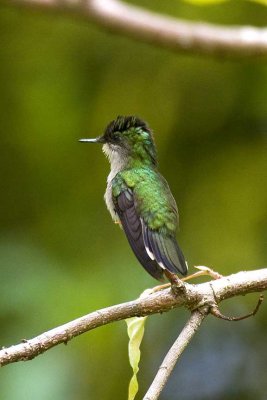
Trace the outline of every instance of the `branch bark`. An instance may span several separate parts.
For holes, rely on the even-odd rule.
[[[218,304],[225,299],[254,292],[261,292],[267,289],[267,268],[252,271],[242,272],[213,281],[196,285],[188,284],[185,283],[179,291],[175,293],[170,289],[159,291],[147,296],[147,297],[109,307],[96,311],[46,332],[30,340],[22,340],[22,343],[0,350],[0,367],[14,362],[30,360],[57,345],[61,343],[66,343],[75,337],[88,331],[109,323],[135,316],[142,316],[165,312],[175,308],[183,306],[192,311],[206,307],[210,309]]]
[[[207,308],[201,311],[197,310],[193,311],[188,321],[180,334],[170,349],[163,361],[152,383],[143,400],[157,400],[166,384],[169,377],[179,358],[199,328],[204,319],[209,312]]]
[[[45,11],[59,12],[82,18],[87,21],[91,21],[107,30],[133,38],[143,42],[170,49],[176,52],[181,52],[194,54],[211,55],[217,57],[244,57],[267,56],[267,29],[248,26],[222,26],[206,23],[197,23],[165,16],[145,10],[139,7],[126,4],[118,0],[83,0],[79,1],[67,0],[10,0],[8,4]]]

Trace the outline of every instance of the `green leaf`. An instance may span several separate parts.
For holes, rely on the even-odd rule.
[[[144,333],[144,328],[145,322],[147,317],[135,317],[125,320],[127,325],[127,330],[129,338],[129,343],[128,347],[129,359],[130,364],[133,370],[133,375],[131,379],[129,384],[128,395],[128,400],[134,400],[135,397],[138,391],[138,385],[137,374],[139,370],[140,352],[140,345],[142,341]]]
[[[133,371],[133,375],[131,379],[129,384],[128,395],[128,400],[134,400],[139,388],[138,384],[137,375],[139,369],[140,355],[141,357],[140,346],[143,338],[144,332],[144,328],[147,317],[134,317],[125,320],[127,327],[127,331],[129,338],[128,351],[129,357],[129,361]],[[145,297],[153,291],[151,289],[147,289],[141,294],[140,298]]]

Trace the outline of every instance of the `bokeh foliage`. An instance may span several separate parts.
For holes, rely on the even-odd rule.
[[[0,233],[0,256],[1,290],[0,313],[0,344],[7,346],[98,308],[135,298],[146,288],[156,284],[141,268],[132,254],[122,232],[112,223],[103,203],[103,196],[108,166],[100,148],[78,143],[77,138],[98,136],[109,121],[119,114],[136,114],[148,121],[154,130],[158,148],[161,171],[168,180],[180,209],[180,225],[179,240],[190,265],[210,265],[224,274],[263,266],[266,261],[266,204],[267,64],[261,60],[218,60],[178,55],[113,35],[87,23],[56,15],[44,15],[1,5],[0,11],[0,99],[1,113],[0,180],[1,184]],[[0,389],[1,399],[10,400],[38,399],[43,400],[125,399],[131,373],[127,357],[127,336],[124,322],[99,329],[53,350],[31,362],[9,366],[1,370]],[[209,319],[184,355],[161,399],[201,400],[206,399],[266,399],[266,305],[256,318],[235,324]],[[235,1],[200,8],[184,2],[141,1],[137,3],[174,16],[217,23],[265,25],[267,18],[267,9],[259,4]],[[186,311],[178,310],[165,315],[150,317],[147,323],[139,375],[142,393],[149,384],[161,359],[188,317]],[[254,305],[256,296],[233,300],[223,311],[236,314],[245,312]]]

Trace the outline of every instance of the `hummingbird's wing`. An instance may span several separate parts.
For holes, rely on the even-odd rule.
[[[131,188],[119,194],[120,195],[114,200],[115,209],[119,216],[122,225],[130,245],[134,253],[141,264],[147,271],[150,275],[159,280],[163,280],[163,271],[156,261],[152,260],[148,254],[145,247],[143,238],[142,227],[142,223],[136,211],[134,203],[134,199],[133,194]]]
[[[151,230],[139,215],[136,209],[136,201],[133,191],[129,188],[122,192],[114,200],[115,209],[119,216],[124,230],[130,245],[139,261],[150,274],[157,279],[162,278],[164,268],[173,273],[179,273],[185,275],[187,272],[187,265],[183,255],[175,239],[175,238],[164,235],[156,230]]]

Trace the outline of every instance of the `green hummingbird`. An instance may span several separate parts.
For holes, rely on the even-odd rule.
[[[122,226],[131,247],[139,262],[151,276],[159,280],[163,279],[165,275],[170,281],[178,273],[186,276],[188,268],[182,252],[176,240],[176,232],[178,225],[178,211],[176,203],[167,182],[157,169],[157,152],[152,132],[147,123],[135,116],[118,116],[115,120],[111,121],[106,128],[103,135],[93,139],[80,139],[81,142],[99,143],[103,145],[103,150],[110,162],[111,170],[107,179],[107,188],[104,196],[107,207],[114,221]]]

